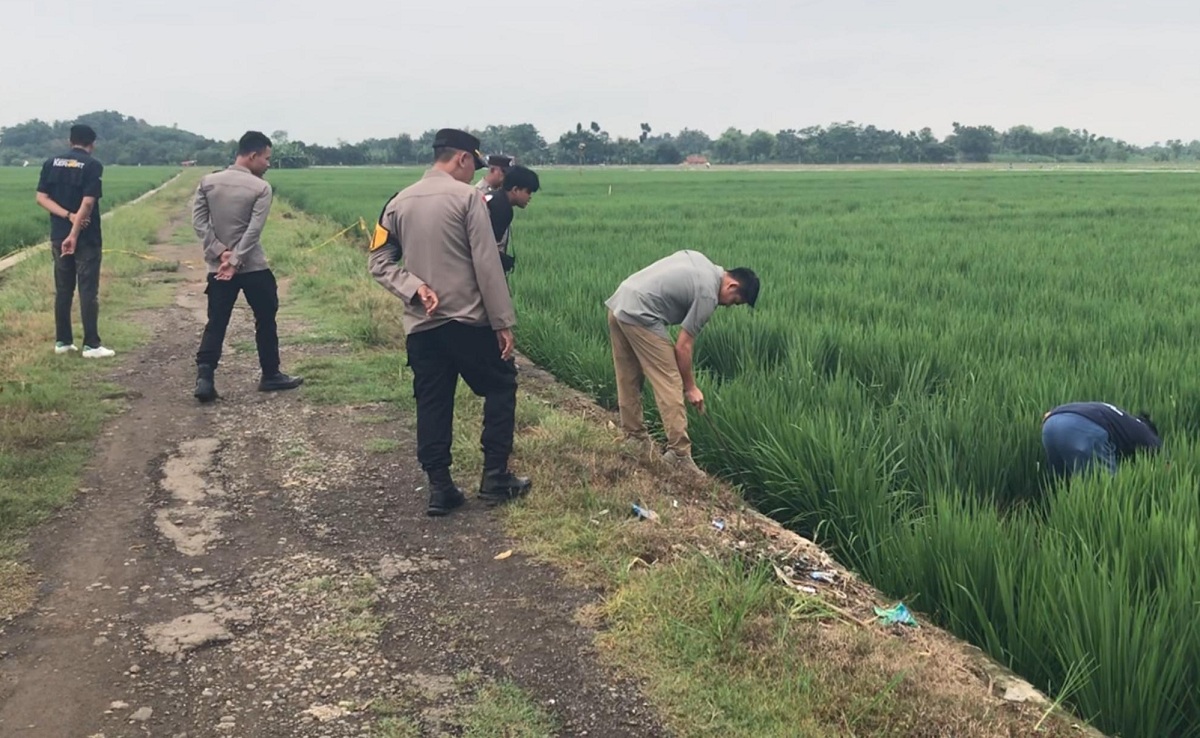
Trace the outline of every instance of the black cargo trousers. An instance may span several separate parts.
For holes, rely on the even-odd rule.
[[[477,327],[453,321],[432,329],[409,334],[406,341],[407,365],[413,370],[413,388],[417,406],[417,431],[418,461],[433,482],[449,481],[453,427],[454,397],[460,376],[475,394],[484,398],[484,413],[480,441],[486,470],[507,470],[507,463],[512,451],[515,422],[517,372],[514,361],[502,359],[495,331],[487,326]]]

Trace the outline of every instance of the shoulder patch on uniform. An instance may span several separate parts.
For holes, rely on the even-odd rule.
[[[391,238],[390,232],[380,224],[376,223],[369,250],[374,251],[384,246]]]

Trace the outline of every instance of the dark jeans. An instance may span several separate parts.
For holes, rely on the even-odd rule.
[[[455,321],[432,329],[407,336],[407,365],[412,368],[414,396],[417,402],[417,430],[418,460],[431,478],[447,475],[452,462],[451,453],[454,399],[460,375],[475,394],[484,398],[484,415],[480,440],[486,469],[505,469],[512,450],[515,421],[517,374],[514,362],[501,359],[496,333],[489,327],[472,327]]]
[[[1098,462],[1110,473],[1115,473],[1117,468],[1116,451],[1105,428],[1082,416],[1070,412],[1052,416],[1045,421],[1042,431],[1043,441],[1049,465],[1055,475],[1062,476],[1085,472]]]
[[[80,298],[80,308],[84,332],[84,345],[93,348],[101,346],[101,340],[98,334],[99,301],[98,294],[102,254],[101,240],[88,240],[80,236],[74,254],[63,256],[61,252],[61,241],[52,241],[56,292],[55,301],[56,341],[66,344],[73,344],[72,305],[75,291],[77,286]]]
[[[253,312],[255,320],[255,336],[260,365],[264,376],[271,376],[278,372],[280,364],[276,316],[278,308],[277,283],[270,269],[234,275],[229,281],[216,280],[215,274],[209,273],[205,292],[208,297],[208,318],[196,358],[197,365],[209,365],[215,370],[218,366],[229,321],[239,293],[244,293],[246,300]]]

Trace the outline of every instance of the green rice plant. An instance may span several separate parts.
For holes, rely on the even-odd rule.
[[[517,347],[562,379],[613,408],[615,397],[603,302],[627,275],[678,249],[698,249],[723,266],[751,266],[764,280],[758,310],[719,309],[697,341],[696,377],[707,398],[708,422],[691,417],[698,463],[737,482],[759,508],[818,540],[887,594],[915,605],[923,616],[972,641],[1109,732],[1126,737],[1200,737],[1200,638],[1194,613],[1200,598],[1200,375],[1194,371],[1200,271],[1193,239],[1200,226],[1191,175],[1112,172],[686,172],[609,170],[542,172],[542,191],[513,224],[513,245],[521,259],[509,282],[518,308]],[[1056,484],[1046,473],[1040,439],[1041,415],[1056,404],[1098,399],[1153,413],[1170,450],[1170,469],[1160,457],[1124,466],[1116,479],[1098,476]],[[269,174],[278,194],[347,225],[360,216],[372,224],[387,197],[421,175],[418,169],[280,171]],[[373,290],[361,251],[346,249],[362,279],[355,289]]]
[[[40,166],[18,167],[0,167],[0,256],[18,248],[49,240],[49,214],[35,203],[35,197],[40,170]],[[103,213],[152,189],[167,180],[179,170],[174,167],[132,167],[108,166],[104,173],[104,194],[100,206]]]

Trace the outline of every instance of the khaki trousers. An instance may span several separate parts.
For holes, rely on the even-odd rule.
[[[614,365],[622,431],[631,436],[644,437],[646,432],[642,414],[642,392],[644,380],[649,379],[667,438],[667,448],[679,455],[691,457],[691,443],[687,431],[687,419],[682,380],[671,343],[647,328],[620,322],[609,309],[608,322]]]

